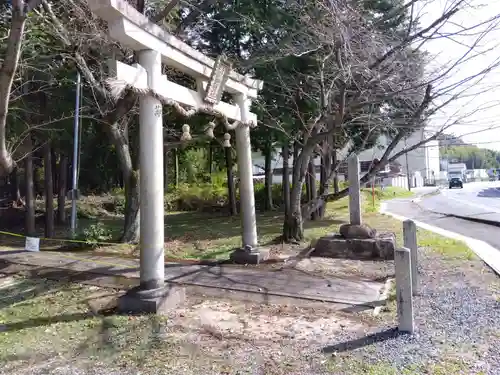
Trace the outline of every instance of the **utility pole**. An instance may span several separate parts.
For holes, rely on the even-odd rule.
[[[72,199],[71,216],[71,230],[73,236],[76,232],[77,210],[76,201],[77,197],[78,183],[78,171],[79,137],[80,104],[81,81],[81,77],[79,72],[77,72],[76,93],[75,109],[74,124],[74,132],[73,155],[72,182],[71,199]]]
[[[411,177],[409,169],[408,155],[408,151],[407,153],[406,151],[405,156],[406,170],[407,174],[407,178],[408,190],[411,191]],[[407,141],[405,137],[405,150],[407,147]]]

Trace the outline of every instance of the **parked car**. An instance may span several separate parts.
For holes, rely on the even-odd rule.
[[[454,177],[449,180],[449,189],[451,189],[454,187],[463,188],[463,182],[461,178],[457,177]]]

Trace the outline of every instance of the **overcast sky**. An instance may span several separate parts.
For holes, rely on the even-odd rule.
[[[476,144],[480,147],[500,150],[500,66],[487,74],[477,78],[458,89],[469,88],[461,99],[449,104],[431,120],[429,128],[439,128],[445,124],[457,123],[445,132],[462,136],[465,141]],[[481,41],[475,49],[482,54],[472,58],[453,69],[447,80],[439,83],[435,90],[441,90],[448,85],[456,83],[465,78],[472,77],[497,61],[500,65],[500,20],[489,22],[474,30],[455,37],[443,36],[427,42],[424,47],[432,56],[429,74],[444,66],[449,66],[463,56],[469,48],[487,28],[494,27]],[[462,27],[470,27],[490,19],[500,13],[500,0],[470,0],[472,7],[457,13],[440,31],[444,34],[454,33]],[[445,7],[449,7],[453,0],[429,0],[417,10],[421,14],[423,27],[431,23],[441,15]],[[443,101],[448,98],[443,96]]]

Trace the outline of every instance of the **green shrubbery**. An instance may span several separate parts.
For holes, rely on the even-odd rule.
[[[198,182],[196,185],[192,184],[180,184],[177,188],[171,187],[165,197],[166,210],[171,211],[210,211],[227,210],[229,206],[229,202],[227,180],[224,173],[216,173],[212,175],[212,182]],[[256,209],[263,209],[265,202],[265,188],[263,183],[256,183],[254,187],[256,204]],[[281,191],[282,187],[280,183],[273,186],[273,202],[275,206],[279,206],[283,204],[282,193]],[[236,188],[236,195],[237,203],[239,200],[239,192]]]
[[[170,185],[169,192],[165,194],[165,210],[170,212],[175,211],[219,211],[228,210],[229,202],[227,187],[227,181],[225,173],[213,173],[211,182],[199,182],[195,184],[182,183],[176,188]],[[125,198],[123,189],[114,189],[111,193],[113,197],[112,205],[108,206],[113,213],[123,214],[125,209]],[[260,210],[264,209],[266,196],[264,183],[257,182],[254,186],[256,204],[256,208]],[[284,204],[281,184],[275,184],[272,189],[273,203],[275,207],[279,207]],[[239,193],[237,188],[236,195],[237,203],[239,200]]]
[[[195,184],[184,183],[180,183],[178,187],[170,186],[169,192],[165,194],[165,210],[169,212],[182,211],[197,211],[208,212],[229,211],[229,202],[227,188],[227,181],[225,173],[214,173],[212,176],[212,182],[199,182]],[[106,205],[105,209],[117,214],[124,214],[125,208],[125,198],[123,189],[115,189],[111,192],[112,196],[112,203]],[[412,193],[404,189],[392,188],[387,188],[383,190],[378,188],[374,191],[376,201],[398,197],[412,196]],[[255,182],[254,187],[256,210],[264,210],[266,199],[265,184],[262,182]],[[282,188],[282,184],[274,184],[272,190],[273,206],[277,209],[283,207],[284,203]],[[371,200],[372,188],[362,188],[365,194],[367,199]],[[305,183],[302,194],[302,202],[306,203]],[[347,183],[340,182],[339,187],[341,190],[347,187]],[[236,187],[236,194],[237,204],[239,207],[239,192]]]
[[[99,243],[101,243],[104,241],[108,241],[112,239],[112,234],[109,228],[107,228],[102,222],[98,222],[95,224],[93,224],[83,230],[83,236],[87,244],[91,245],[93,247],[97,247]]]

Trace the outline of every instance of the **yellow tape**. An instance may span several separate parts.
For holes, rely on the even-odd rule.
[[[25,238],[26,236],[20,234],[12,233],[8,232],[0,231],[0,234],[2,234],[18,237]]]
[[[98,260],[84,258],[76,256],[67,255],[60,252],[55,252],[50,250],[48,251],[43,251],[44,254],[48,253],[56,255],[59,257],[63,257],[68,259],[86,262],[87,263],[93,263],[105,265],[110,266],[118,266],[126,268],[136,268],[137,266],[126,265],[119,263],[109,262]],[[59,239],[49,238],[45,238],[41,237],[40,240],[54,241],[69,242],[90,244],[94,243],[98,244],[113,245],[117,245],[122,243],[98,242],[89,242],[81,240]],[[21,234],[3,231],[0,231],[0,235],[7,235],[22,238],[26,238],[27,236]],[[0,248],[0,252],[4,252],[13,251],[12,249],[4,249]],[[116,257],[119,258],[119,256]]]
[[[57,252],[49,251],[43,252],[45,253],[57,254],[57,256],[73,260],[82,261],[88,263],[93,263],[100,264],[108,266],[118,266],[126,268],[136,268],[136,266],[133,266],[98,260],[83,258],[81,257],[68,255]],[[67,242],[78,243],[90,244],[95,243],[100,244],[115,245],[119,243],[101,242],[90,242],[82,240],[63,239],[47,238],[42,237],[40,240],[53,241]],[[0,235],[6,235],[21,238],[26,238],[27,236],[21,234],[3,231],[0,231]],[[0,247],[0,252],[12,251],[12,249],[1,249]]]
[[[106,242],[102,242],[98,241],[98,242],[93,241],[77,240],[71,239],[49,238],[41,237],[40,240],[49,241],[57,241],[61,242],[78,243],[89,244],[110,245],[117,245],[121,243]],[[16,237],[21,238],[26,238],[27,236],[21,234],[3,231],[0,231],[0,234]]]

